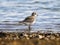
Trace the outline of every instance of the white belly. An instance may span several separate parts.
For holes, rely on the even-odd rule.
[[[25,22],[24,23],[24,24],[29,25],[31,25],[35,23],[35,21],[31,22],[33,23]]]
[[[36,22],[34,21],[31,23],[34,24]]]

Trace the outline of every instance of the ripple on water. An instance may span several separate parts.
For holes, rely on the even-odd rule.
[[[17,24],[15,23],[17,20],[17,22],[24,19],[25,17],[30,16],[33,11],[36,11],[38,14],[37,20],[35,24],[33,25],[32,26],[33,29],[54,29],[55,30],[56,28],[57,32],[60,28],[60,15],[59,17],[60,13],[60,4],[59,6],[60,2],[57,0],[47,0],[49,1],[45,0],[44,1],[38,0],[3,0],[5,1],[1,0],[0,0],[1,4],[0,2],[0,17],[1,15],[0,20],[0,24],[2,20],[3,21],[10,21],[12,21],[8,23],[14,23]],[[15,29],[19,29],[24,27],[24,29],[28,27],[26,26],[13,25],[0,25],[0,29],[12,29],[10,30],[14,29],[13,30]],[[3,24],[5,24],[5,22],[4,23],[2,22]],[[14,20],[15,22],[13,22]],[[6,24],[7,24],[7,23],[6,23]]]

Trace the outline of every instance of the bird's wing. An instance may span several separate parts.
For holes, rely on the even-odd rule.
[[[33,22],[34,20],[35,19],[31,16],[27,17],[22,21],[27,22]]]

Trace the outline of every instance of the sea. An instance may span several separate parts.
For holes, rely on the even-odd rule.
[[[31,29],[32,32],[39,31],[49,31],[60,32],[60,0],[0,0],[0,31],[5,31],[6,33],[6,31],[11,32],[15,32],[19,31],[17,32],[22,31],[26,31],[28,28],[29,27],[25,25],[21,25],[17,24],[20,23],[18,22],[23,20],[28,16],[30,16],[32,12],[35,12],[39,15],[36,17],[36,21],[35,24],[31,25],[32,31]]]

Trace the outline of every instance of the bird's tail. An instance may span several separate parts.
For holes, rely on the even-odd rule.
[[[17,22],[21,25],[25,23],[22,21]]]

